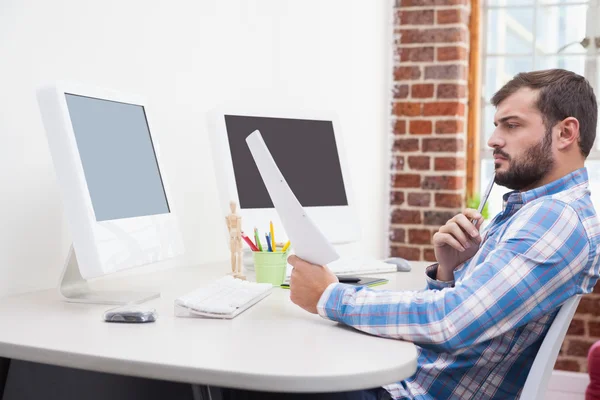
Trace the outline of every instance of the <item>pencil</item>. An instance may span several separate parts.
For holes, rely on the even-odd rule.
[[[272,251],[275,252],[276,250],[276,245],[275,240],[274,229],[272,221],[270,221],[270,235]]]
[[[258,231],[256,227],[254,229],[254,233],[255,237],[256,245],[261,252],[263,251],[261,241],[260,242]]]

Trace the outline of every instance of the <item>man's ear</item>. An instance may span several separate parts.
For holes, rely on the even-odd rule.
[[[557,146],[559,150],[564,150],[568,149],[572,145],[578,146],[579,138],[580,137],[579,122],[576,118],[572,117],[568,117],[560,122],[557,126],[560,130],[558,134]]]

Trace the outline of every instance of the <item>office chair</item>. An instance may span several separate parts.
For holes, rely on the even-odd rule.
[[[571,321],[579,303],[581,296],[577,295],[567,300],[561,307],[548,331],[536,356],[528,375],[524,386],[521,392],[520,399],[529,400],[543,400],[554,365],[563,341]]]

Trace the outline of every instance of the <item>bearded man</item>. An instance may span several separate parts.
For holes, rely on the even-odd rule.
[[[381,291],[341,284],[328,268],[311,264],[292,255],[289,260],[293,268],[290,285],[292,301],[307,311],[374,335],[414,342],[418,349],[418,366],[415,374],[407,379],[378,388],[344,393],[285,395],[244,391],[226,391],[225,398],[348,399],[463,399],[518,399],[537,352],[560,307],[571,297],[591,292],[598,278],[599,269],[600,225],[590,198],[587,171],[583,164],[593,145],[596,134],[598,108],[593,90],[584,78],[572,72],[555,69],[518,74],[492,97],[492,103],[496,108],[494,123],[496,128],[487,145],[494,149],[495,183],[514,190],[505,195],[503,211],[494,218],[484,232],[478,232],[484,218],[475,210],[468,209],[449,220],[432,238],[437,262],[426,269],[428,287],[421,291]]]

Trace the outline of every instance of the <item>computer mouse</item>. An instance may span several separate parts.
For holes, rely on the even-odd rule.
[[[407,272],[411,271],[411,267],[408,261],[402,258],[398,257],[394,257],[383,260],[387,263],[396,265],[398,273],[399,272]]]

